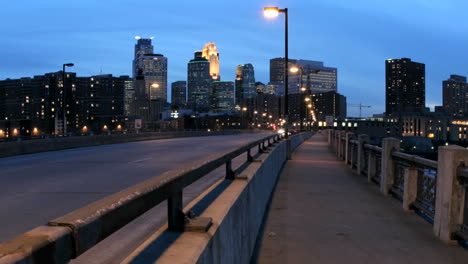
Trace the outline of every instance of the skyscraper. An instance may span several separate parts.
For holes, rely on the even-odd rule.
[[[160,54],[146,54],[139,57],[138,64],[141,70],[144,77],[145,83],[146,91],[150,92],[151,99],[158,99],[162,100],[167,101],[167,58]]]
[[[337,92],[337,68],[324,66],[324,63],[319,61],[303,60],[296,60],[296,66],[302,67],[302,73],[298,72],[299,76],[294,76],[294,73],[290,72],[289,83],[289,89],[290,93],[299,93],[300,88],[304,87],[312,93],[316,93]]]
[[[176,107],[185,106],[187,102],[186,95],[187,97],[187,82],[185,81],[177,81],[172,83],[171,88],[171,100],[172,106]]]
[[[137,44],[135,44],[134,58],[133,62],[133,66],[132,77],[135,78],[137,74],[138,69],[141,68],[138,63],[139,63],[139,58],[144,55],[147,54],[153,54],[153,48],[152,43],[151,43],[153,38],[148,39],[144,39],[138,36],[134,38],[137,39]]]
[[[284,65],[284,58],[272,58],[274,59],[270,59],[270,80],[269,84],[278,86],[277,87],[277,95],[284,95],[284,70],[285,72]],[[297,61],[293,59],[289,59],[288,64],[289,68],[295,65]],[[290,86],[288,86],[289,88],[289,93],[291,93]]]
[[[133,65],[133,78],[135,79],[138,74],[142,74],[145,81],[145,91],[151,95],[151,99],[159,99],[167,102],[167,58],[160,54],[154,54],[152,42],[153,37],[146,39],[136,36],[137,44],[135,45],[135,49]]]
[[[221,112],[230,111],[233,109],[234,101],[234,82],[230,81],[214,81],[212,84],[212,89],[213,91],[211,99],[212,104],[211,109],[216,112]]]
[[[407,58],[400,59],[390,59],[386,60],[386,116],[399,116],[404,112],[415,112],[419,111],[425,107],[425,64],[414,62]]]
[[[455,75],[450,75],[450,79],[443,81],[443,107],[446,113],[450,115],[457,116],[463,116],[468,115],[468,88],[467,79],[465,76]]]
[[[235,96],[236,104],[239,104],[240,100],[246,98],[254,98],[256,95],[256,90],[254,73],[254,69],[252,64],[248,63],[249,64],[238,65],[236,70],[235,91]]]
[[[212,93],[211,83],[213,80],[210,74],[210,62],[202,56],[202,51],[197,51],[194,58],[188,64],[188,77],[187,81],[188,95],[188,103],[189,107],[196,111],[209,111],[210,107],[210,97]]]
[[[208,42],[204,47],[202,51],[202,56],[209,61],[210,65],[210,76],[211,76],[213,80],[220,80],[219,69],[219,54],[217,50],[217,48],[214,42]]]

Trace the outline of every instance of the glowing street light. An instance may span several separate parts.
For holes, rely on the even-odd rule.
[[[264,16],[267,18],[275,18],[279,16],[280,11],[278,7],[265,7],[264,10]]]
[[[288,54],[288,8],[280,9],[277,7],[265,7],[264,10],[264,16],[267,18],[275,18],[279,16],[279,13],[284,13],[285,21],[285,46],[284,69],[284,76],[285,98],[285,110],[284,117],[287,121],[288,119],[289,114],[288,101],[288,92],[289,94],[288,85],[288,61],[289,63]],[[286,130],[285,137],[288,138],[288,134],[287,127],[286,125]]]
[[[300,68],[295,66],[294,66],[290,68],[290,72],[292,73],[296,73],[300,71]]]

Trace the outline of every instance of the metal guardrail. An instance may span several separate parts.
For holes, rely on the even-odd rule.
[[[50,263],[59,263],[71,258],[75,258],[150,209],[168,199],[168,221],[169,229],[175,231],[184,231],[185,216],[182,210],[182,199],[183,189],[217,168],[225,164],[226,168],[226,179],[235,179],[235,173],[232,169],[232,160],[246,152],[248,161],[254,161],[251,150],[257,146],[260,153],[265,152],[268,147],[284,138],[281,134],[275,134],[249,143],[239,148],[214,155],[205,160],[191,164],[183,168],[175,169],[109,196],[49,222],[47,227],[41,228],[65,227],[71,230],[71,234],[62,230],[54,233],[61,233],[54,238],[47,238],[38,242],[37,239],[31,238],[30,245],[24,244],[29,237],[28,232],[4,244],[0,257],[7,251],[16,249],[23,253],[23,248],[29,248],[29,258],[33,259],[38,255],[47,255],[50,259]],[[71,243],[74,248],[71,253],[57,252],[57,248],[66,247],[56,245],[59,241],[66,241],[61,243]],[[58,257],[62,261],[57,261]]]

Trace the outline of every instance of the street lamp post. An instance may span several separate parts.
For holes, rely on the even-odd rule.
[[[72,63],[65,63],[67,64],[63,64],[62,75],[62,105],[63,117],[63,121],[62,136],[66,136],[66,115],[67,117],[66,110],[66,93],[65,82],[66,76],[65,71],[65,67],[72,67],[75,65]]]
[[[289,122],[288,118],[289,114],[288,101],[288,92],[289,94],[288,87],[288,60],[288,8],[280,9],[277,7],[265,7],[264,9],[264,13],[265,17],[270,18],[274,18],[278,16],[280,12],[285,14],[285,42],[284,75],[285,97],[285,102],[284,119],[286,120],[285,137],[288,138],[288,126]]]

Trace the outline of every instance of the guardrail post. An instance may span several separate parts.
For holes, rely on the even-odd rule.
[[[234,179],[235,177],[235,173],[232,169],[232,160],[230,160],[226,162],[226,179]]]
[[[369,140],[369,136],[364,134],[365,135],[359,135],[358,138],[358,149],[357,154],[358,152],[357,161],[357,171],[360,176],[364,167],[365,152],[364,148],[364,144]]]
[[[183,196],[182,190],[178,192],[174,193],[173,196],[168,199],[168,226],[169,230],[174,231],[180,232],[184,231],[185,216],[183,212],[183,204],[182,200]]]
[[[347,132],[345,135],[345,143],[344,156],[345,164],[348,164],[349,161],[351,161],[351,156],[352,154],[350,152],[352,146],[350,140],[353,138],[354,134],[353,132]],[[352,168],[352,163],[351,166]]]
[[[404,172],[404,180],[403,201],[403,209],[406,211],[411,211],[411,205],[416,201],[417,193],[418,170],[414,168],[406,168]]]
[[[247,152],[247,160],[248,162],[252,162],[254,160],[252,155],[251,154],[251,149],[248,149]]]
[[[327,129],[327,134],[328,144],[333,146],[332,140],[333,142],[333,136],[332,131],[334,130],[330,129]]]
[[[462,147],[454,145],[449,146],[439,147],[438,152],[437,185],[437,189],[435,207],[435,213],[433,231],[438,238],[447,243],[453,242],[452,234],[457,230],[457,227],[463,223],[465,196],[465,187],[458,182],[457,173],[457,168],[463,164],[468,165],[468,151]]]
[[[385,195],[389,195],[391,187],[392,187],[394,179],[394,164],[392,156],[392,152],[400,150],[400,140],[395,138],[384,138],[382,144],[382,162],[381,166],[382,170],[380,185],[381,192]]]

